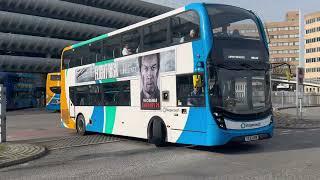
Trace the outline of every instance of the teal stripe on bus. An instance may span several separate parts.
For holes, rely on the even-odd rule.
[[[108,59],[110,60],[106,60],[95,63],[96,66],[102,65],[110,63],[113,63],[114,61],[114,59]]]
[[[116,106],[108,106],[104,107],[105,109],[105,128],[104,126],[105,131],[104,133],[112,134],[113,132],[114,125],[115,121],[116,113]]]
[[[107,79],[100,80],[101,82],[102,83],[106,83],[115,82],[118,80],[115,78],[111,78]]]
[[[108,37],[108,35],[107,34],[103,34],[103,35],[90,39],[86,41],[81,42],[73,45],[72,46],[73,50],[75,48],[77,48],[84,45],[97,41]]]

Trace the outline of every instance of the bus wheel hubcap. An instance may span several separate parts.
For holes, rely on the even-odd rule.
[[[81,133],[83,130],[83,120],[81,119],[80,118],[78,126],[78,129]]]

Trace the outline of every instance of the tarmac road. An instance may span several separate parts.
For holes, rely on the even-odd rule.
[[[233,144],[217,147],[207,147],[175,145],[159,148],[147,143],[143,140],[123,137],[110,137],[103,135],[93,135],[82,137],[76,136],[74,132],[59,127],[59,114],[40,111],[29,113],[25,111],[9,112],[8,117],[8,130],[9,140],[16,142],[40,143],[50,149],[49,154],[41,158],[27,163],[0,169],[0,179],[63,179],[67,178],[86,179],[320,179],[320,140],[320,128],[298,129],[275,129],[274,137],[271,139],[241,144]]]
[[[320,129],[296,130],[282,130],[276,129],[274,138],[266,140],[242,144],[235,144],[219,147],[202,147],[192,146],[172,145],[162,148],[157,148],[140,139],[123,138],[119,141],[104,144],[67,148],[63,148],[51,151],[47,156],[31,162],[2,169],[0,169],[1,179],[45,179],[68,178],[91,179],[200,179],[282,179],[320,179],[320,174],[319,170],[320,166],[320,143],[318,140],[320,133]]]

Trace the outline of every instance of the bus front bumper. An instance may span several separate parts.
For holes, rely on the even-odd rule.
[[[217,126],[212,125],[213,131],[209,131],[207,132],[212,132],[208,134],[207,139],[208,146],[223,145],[229,142],[246,142],[255,140],[259,140],[271,138],[273,135],[274,123],[272,123],[268,125],[260,128],[244,130],[231,130],[217,129],[216,130]]]

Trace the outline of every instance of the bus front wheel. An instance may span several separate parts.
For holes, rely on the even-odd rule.
[[[78,134],[84,136],[82,135],[86,135],[86,131],[85,120],[84,116],[81,114],[79,115],[78,116],[76,120],[76,129]]]

